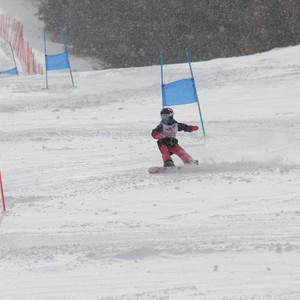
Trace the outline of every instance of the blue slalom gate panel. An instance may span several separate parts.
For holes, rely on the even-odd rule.
[[[52,70],[69,69],[70,67],[68,60],[68,57],[66,52],[62,52],[64,53],[61,53],[53,55],[46,55],[46,69],[50,71]]]
[[[160,54],[161,78],[162,103],[163,107],[170,106],[188,104],[193,103],[197,103],[201,124],[204,138],[206,136],[202,114],[195,84],[194,79],[189,53],[187,47],[185,50],[189,68],[190,70],[191,77],[189,78],[179,80],[165,84],[164,82],[163,69],[163,56],[161,51]]]
[[[69,69],[70,75],[72,82],[73,87],[75,87],[73,77],[69,60],[68,53],[63,31],[61,28],[61,35],[62,41],[64,45],[64,49],[65,51],[61,53],[51,55],[47,54],[46,39],[46,31],[44,31],[44,48],[45,52],[46,78],[46,88],[48,88],[48,71],[65,69]]]
[[[197,93],[196,95],[194,81],[191,77],[187,79],[183,79],[166,84],[165,83],[162,87],[163,97],[163,105],[165,106],[169,106],[187,104],[198,102]]]
[[[2,71],[0,71],[0,74],[7,74],[14,75],[18,75],[18,71],[16,67],[14,68]]]

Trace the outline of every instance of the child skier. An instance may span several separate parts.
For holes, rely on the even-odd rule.
[[[162,154],[162,158],[164,163],[164,167],[171,167],[175,166],[173,161],[170,155],[174,154],[178,155],[181,160],[186,164],[198,164],[198,161],[192,159],[192,158],[182,147],[178,145],[178,140],[175,138],[177,131],[193,132],[200,128],[197,126],[188,125],[183,123],[179,123],[173,119],[174,111],[170,108],[163,108],[160,113],[161,118],[161,122],[156,128],[152,130],[152,137],[158,140],[157,143],[160,150]]]

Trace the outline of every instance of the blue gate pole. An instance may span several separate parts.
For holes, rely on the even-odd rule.
[[[195,84],[194,77],[190,60],[189,51],[188,53],[188,48],[185,49],[187,59],[188,61],[189,66],[192,79],[193,83],[194,90],[197,101],[198,107],[201,123],[203,135],[205,138],[206,134],[203,120],[198,96],[197,91]]]
[[[46,31],[44,31],[44,46],[45,58],[45,62],[46,78],[46,87],[48,90],[48,81],[47,66],[47,58],[46,43]]]
[[[163,74],[163,55],[161,50],[160,52],[160,58],[161,74],[161,84],[162,100],[162,107],[166,106],[163,104],[165,104],[164,89]]]
[[[16,62],[13,50],[11,43],[10,41],[9,43],[11,50],[14,62],[16,71],[17,76],[18,75],[18,71]]]
[[[73,76],[70,64],[69,59],[67,48],[65,39],[63,29],[61,29],[61,35],[64,45],[66,55],[69,67],[70,74],[72,82],[73,88],[75,87],[74,83]]]

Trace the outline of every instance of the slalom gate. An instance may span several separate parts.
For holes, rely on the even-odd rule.
[[[3,185],[2,176],[1,169],[0,171],[0,187],[1,191],[2,203],[2,207],[4,212],[6,212],[6,207],[4,193]]]

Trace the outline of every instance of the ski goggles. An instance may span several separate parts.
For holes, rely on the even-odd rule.
[[[161,118],[162,120],[166,120],[170,118],[171,117],[172,119],[174,114],[173,113],[169,113],[167,114],[161,114]]]

